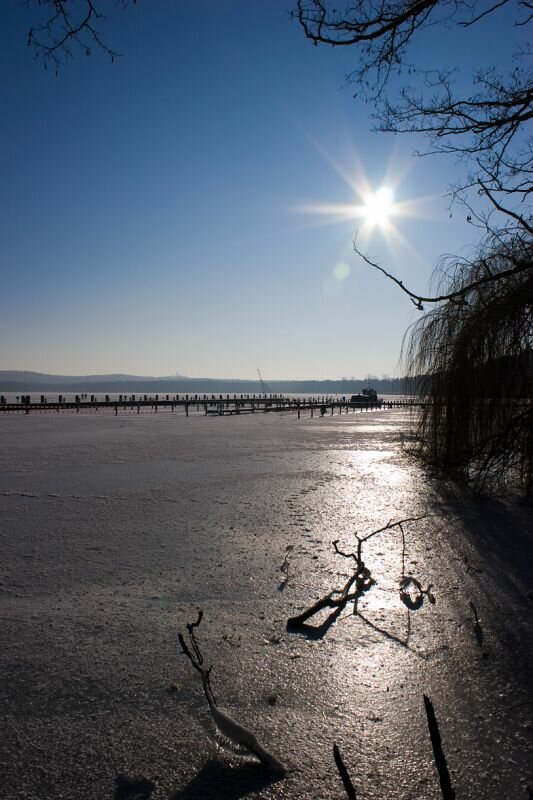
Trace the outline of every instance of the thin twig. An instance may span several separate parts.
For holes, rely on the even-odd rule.
[[[517,708],[532,704],[533,702],[533,698],[528,700],[524,701],[499,709],[492,713],[493,716],[497,715],[506,711],[513,710]]]
[[[417,294],[404,285],[403,281],[399,279],[389,272],[383,267],[359,250],[354,240],[354,250],[358,256],[364,260],[368,265],[379,271],[396,284],[411,300],[418,310],[424,311],[424,303],[437,303],[445,301],[456,301],[462,299],[473,290],[487,284],[493,283],[517,274],[531,270],[532,268],[530,263],[519,263],[510,268],[491,275],[486,275],[454,291],[434,296],[426,296]]]

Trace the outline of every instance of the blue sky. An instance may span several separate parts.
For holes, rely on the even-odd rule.
[[[263,0],[141,0],[125,12],[104,1],[109,18],[99,26],[105,40],[124,55],[113,64],[97,51],[89,58],[77,53],[58,73],[46,71],[24,42],[34,16],[17,0],[4,0],[0,50],[2,62],[1,185],[2,292],[0,296],[1,369],[23,369],[65,374],[124,372],[140,374],[254,378],[259,366],[265,379],[335,378],[396,373],[403,333],[418,313],[390,282],[363,264],[353,253],[352,241],[360,222],[354,219],[333,225],[325,214],[303,212],[308,205],[360,203],[347,181],[362,173],[374,189],[393,180],[397,201],[420,199],[424,216],[394,220],[401,235],[392,245],[377,228],[365,248],[420,292],[426,289],[433,265],[442,253],[463,251],[477,236],[459,211],[450,219],[446,191],[464,168],[443,157],[414,158],[411,154],[421,141],[370,132],[369,110],[343,82],[354,60],[348,49],[314,48],[286,12],[291,3]],[[502,18],[486,22],[483,41],[463,52],[436,28],[417,46],[439,59],[458,53],[463,68],[501,50]]]

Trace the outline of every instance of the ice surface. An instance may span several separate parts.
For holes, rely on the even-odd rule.
[[[361,798],[437,800],[440,796],[421,693],[432,697],[458,798],[526,798],[525,782],[533,778],[532,662],[533,558],[530,511],[495,500],[479,500],[432,481],[400,448],[400,433],[410,423],[406,411],[390,411],[297,419],[295,414],[216,417],[167,413],[102,413],[0,416],[0,533],[2,557],[0,578],[2,722],[0,768],[3,793],[8,798],[238,798],[243,797],[317,799],[344,796],[331,751],[336,741]],[[216,747],[199,680],[177,646],[177,632],[196,617],[198,607],[205,613],[198,635],[208,664],[213,663],[212,685],[221,706],[250,729],[291,769],[280,782],[257,764],[236,762]],[[405,548],[397,530],[369,540],[364,560],[378,582],[360,602],[357,616],[348,608],[322,637],[286,632],[286,619],[345,582],[351,565],[332,551],[333,538],[343,550],[354,549],[356,532],[365,533],[393,520],[425,513],[431,516],[405,526]],[[398,596],[402,572],[432,586],[438,603],[409,612]],[[288,579],[280,592],[286,547],[291,546]],[[475,603],[484,636],[481,645],[469,602]]]

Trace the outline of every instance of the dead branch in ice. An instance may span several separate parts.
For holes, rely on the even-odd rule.
[[[346,557],[353,556],[356,560],[357,568],[347,581],[341,590],[334,590],[323,597],[300,614],[289,618],[287,622],[287,627],[296,627],[302,625],[310,618],[325,608],[331,608],[341,611],[347,603],[353,600],[355,604],[359,597],[370,588],[376,582],[371,577],[370,572],[365,566],[362,559],[358,560],[355,554],[345,554],[338,550],[336,540],[333,544],[336,552]]]
[[[478,612],[476,607],[471,600],[469,604],[473,613],[474,619],[474,633],[478,644],[481,648],[483,646],[484,638],[483,630],[479,619]]]
[[[353,559],[354,563],[354,570],[342,588],[333,590],[299,614],[289,618],[287,622],[287,628],[295,628],[303,626],[312,617],[326,608],[335,609],[334,616],[338,615],[349,602],[353,601],[354,605],[353,613],[357,614],[357,605],[359,598],[376,583],[363,559],[363,547],[366,542],[373,537],[396,528],[401,530],[403,541],[403,555],[405,551],[405,538],[402,525],[408,522],[414,522],[426,518],[427,514],[421,516],[406,518],[395,522],[389,521],[386,525],[363,536],[356,535],[357,548],[355,553],[345,553],[338,548],[338,539],[332,542],[335,552],[344,558]],[[420,596],[427,595],[430,602],[434,603],[436,598],[430,593],[431,585],[425,591],[416,579],[409,578],[407,583],[413,583],[420,591]],[[402,580],[406,580],[403,563],[402,565]]]
[[[244,726],[232,718],[224,711],[218,707],[211,687],[210,678],[212,667],[205,668],[203,656],[195,635],[195,629],[199,627],[203,616],[203,611],[199,610],[197,622],[186,624],[189,640],[188,645],[182,633],[178,633],[178,639],[183,652],[200,675],[204,692],[212,718],[219,733],[233,748],[243,748],[245,752],[253,754],[275,773],[282,775],[287,771],[284,765],[272,754],[261,745],[254,734]]]
[[[354,787],[347,769],[346,768],[342,759],[338,746],[334,743],[333,750],[334,759],[349,800],[357,800],[355,788]]]
[[[467,556],[466,555],[462,557],[465,564],[467,573],[467,574],[472,575],[478,574],[482,572],[482,570],[471,565]]]
[[[431,604],[436,604],[436,597],[431,593],[432,584],[428,585],[427,589],[423,589],[422,585],[417,579],[412,576],[406,575],[405,568],[406,545],[405,534],[402,523],[408,520],[403,520],[398,523],[398,527],[401,533],[402,539],[402,570],[400,584],[400,599],[409,610],[417,610],[422,607],[425,595]],[[415,593],[411,593],[414,587]]]
[[[294,547],[293,545],[287,545],[285,555],[280,569],[284,576],[278,587],[278,591],[283,591],[285,588],[289,580],[289,568],[290,566],[289,557]]]
[[[447,764],[442,747],[441,737],[433,705],[429,697],[423,694],[423,697],[431,743],[432,745],[435,763],[439,776],[443,800],[455,800],[455,792],[452,786]],[[357,800],[355,788],[353,784],[350,776],[341,756],[338,746],[334,743],[333,748],[333,754],[335,762],[349,800]]]
[[[446,760],[442,747],[441,737],[432,701],[424,694],[423,696],[431,742],[433,749],[435,763],[439,776],[443,800],[455,800],[455,791],[453,790]]]
[[[431,604],[435,604],[436,600],[434,595],[431,592],[432,584],[429,584],[427,588],[423,589],[421,583],[415,578],[411,576],[403,576],[400,582],[400,598],[404,604],[411,610],[418,610],[423,604],[424,596],[426,596]],[[414,587],[416,595],[411,594],[411,587]]]
[[[533,698],[528,700],[527,700],[513,704],[514,705],[504,707],[492,712],[491,716],[494,716],[504,712],[516,709],[533,703]]]

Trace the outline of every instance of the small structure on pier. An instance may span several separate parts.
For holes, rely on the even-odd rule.
[[[363,389],[361,393],[352,395],[349,401],[350,405],[372,405],[372,406],[381,404],[381,401],[378,400],[377,391],[369,387]]]

